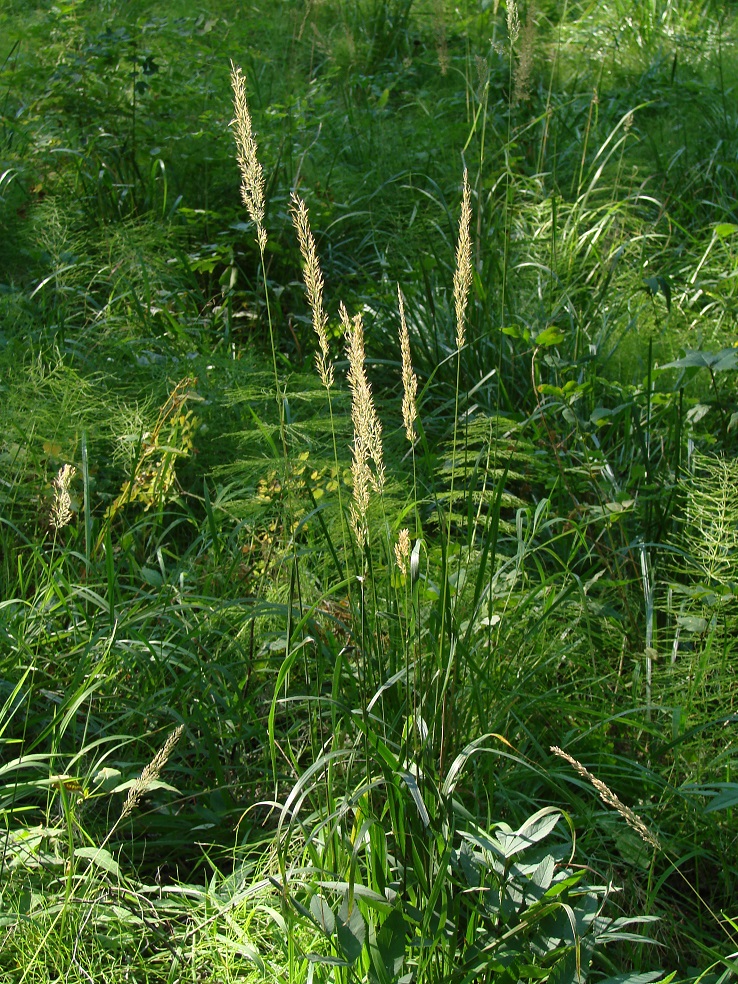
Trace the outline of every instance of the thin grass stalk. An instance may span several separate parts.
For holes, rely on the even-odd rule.
[[[328,320],[323,301],[324,280],[309,220],[309,213],[305,203],[294,191],[291,200],[291,215],[296,232],[303,263],[303,276],[314,329],[318,342],[315,363],[322,384],[325,389],[329,413],[334,462],[337,478],[338,502],[348,598],[351,607],[352,587],[349,570],[349,555],[344,517],[341,471],[337,448],[337,440],[332,397],[334,374],[326,328]],[[325,793],[329,814],[333,811],[334,767],[331,759],[325,774]],[[338,741],[338,723],[335,710],[338,702],[338,691],[334,674],[331,711],[333,742]],[[335,861],[338,857],[338,846],[334,832],[329,838],[329,844],[334,862],[329,862],[329,867],[335,867]],[[340,657],[335,663],[340,666]],[[322,714],[317,716],[322,723]],[[318,691],[323,690],[319,682]],[[321,748],[324,742],[321,734]]]
[[[579,172],[576,189],[572,186],[572,196],[576,198],[581,194],[583,180],[590,133],[592,128],[592,119],[596,112],[596,108],[599,104],[598,93],[596,87],[591,98],[588,113],[587,122],[585,128]]]
[[[473,278],[471,233],[471,194],[468,177],[468,171],[464,168],[462,200],[453,284],[456,325],[456,375],[452,453],[455,455],[458,437],[458,431],[461,354],[466,338],[466,311]],[[448,559],[452,536],[452,519],[454,496],[455,470],[452,466],[446,530],[441,599],[441,625],[439,635],[439,663],[438,670],[442,670],[444,638],[446,630],[451,644],[451,613]],[[446,736],[450,721],[448,683],[452,671],[453,647],[449,644],[449,659],[445,668],[442,690],[440,769],[443,773],[447,743]],[[456,669],[454,665],[453,673],[455,678]],[[448,630],[445,624],[448,616]]]
[[[411,748],[414,762],[421,762],[421,750],[419,740],[419,721],[420,707],[419,700],[424,692],[421,678],[420,685],[417,675],[421,670],[418,653],[413,652],[417,639],[418,612],[417,607],[417,563],[414,555],[409,529],[402,529],[399,533],[395,549],[395,559],[402,576],[404,599],[401,609],[400,623],[405,673],[405,687],[406,701],[411,701],[411,712],[408,723],[412,733],[407,736],[406,745]],[[402,412],[406,438],[410,444],[413,473],[413,514],[416,537],[420,538],[421,522],[418,507],[417,462],[415,450],[418,418],[417,401],[417,378],[413,368],[411,347],[403,294],[398,283],[397,289],[400,324],[399,335],[402,364],[402,379],[403,389]],[[416,675],[412,685],[410,675],[412,666]],[[421,541],[416,539],[418,549]]]
[[[508,54],[508,90],[510,94],[507,109],[507,138],[505,146],[505,199],[503,220],[504,226],[501,288],[500,295],[499,331],[497,375],[498,384],[497,388],[498,392],[497,409],[500,409],[501,390],[504,394],[502,369],[503,351],[505,340],[503,329],[506,320],[505,313],[508,278],[510,231],[511,218],[509,205],[511,194],[512,173],[509,159],[510,149],[512,145],[512,106],[514,86],[514,69],[515,65],[514,48],[519,32],[520,26],[516,0],[509,0],[507,8]]]

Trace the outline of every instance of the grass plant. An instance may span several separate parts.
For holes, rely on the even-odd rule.
[[[516,4],[389,0],[180,5],[101,2],[27,7],[10,1],[0,10],[0,845],[0,980],[372,982],[729,982],[736,976],[735,727],[736,231],[735,13],[724,4],[658,0]]]

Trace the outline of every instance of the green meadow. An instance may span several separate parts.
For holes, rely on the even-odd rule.
[[[135,0],[3,0],[0,28],[0,984],[176,984],[180,982],[314,984],[726,984],[738,977],[738,679],[738,7],[715,0],[202,0],[156,4]]]

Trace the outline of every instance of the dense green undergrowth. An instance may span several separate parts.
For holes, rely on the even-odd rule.
[[[82,1],[5,5],[0,12],[0,812],[0,981],[638,981],[731,981],[737,965],[734,744],[736,631],[736,321],[738,118],[734,112],[736,19],[727,5],[675,1],[521,4],[397,0],[171,5]],[[263,175],[264,215],[240,201],[229,60],[240,66]],[[299,242],[294,192],[307,204],[327,315],[317,314],[305,235]],[[473,251],[464,266],[465,217]]]

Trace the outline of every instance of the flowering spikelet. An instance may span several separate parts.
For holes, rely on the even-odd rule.
[[[319,350],[316,354],[316,364],[323,385],[328,389],[333,385],[334,379],[333,368],[329,361],[329,349],[326,328],[328,319],[323,306],[323,289],[324,283],[313,236],[310,228],[308,210],[303,200],[293,193],[291,215],[298,237],[300,250],[304,265],[304,278],[309,305],[311,309],[313,327],[318,337]]]
[[[636,814],[620,800],[614,792],[603,782],[592,774],[576,759],[556,746],[551,746],[550,751],[571,764],[575,770],[592,784],[605,804],[617,810],[630,826],[646,843],[659,850],[661,845],[658,839],[648,828],[640,816]]]
[[[364,367],[364,339],[361,313],[350,319],[344,305],[340,304],[339,313],[347,342],[346,349],[349,365],[347,376],[352,397],[352,419],[354,434],[352,453],[353,502],[351,509],[351,524],[358,543],[363,547],[367,533],[366,521],[371,489],[380,494],[384,489],[385,474],[381,436],[382,428],[374,406],[371,389]]]
[[[508,34],[511,42],[513,45],[516,41],[520,31],[520,23],[518,9],[516,0],[507,0],[507,22]]]
[[[470,234],[471,213],[470,192],[467,170],[465,168],[463,179],[463,190],[459,232],[456,254],[456,265],[453,279],[456,322],[456,342],[458,350],[463,347],[465,339],[465,316],[469,293],[473,281],[472,260],[472,246]]]
[[[528,10],[525,24],[522,30],[522,38],[518,56],[514,71],[514,87],[513,102],[516,104],[527,101],[530,97],[531,79],[536,31],[536,24],[534,18],[533,6],[531,5]]]
[[[120,819],[123,820],[135,810],[150,784],[157,781],[173,749],[179,740],[184,730],[184,725],[179,725],[169,736],[163,746],[157,753],[152,760],[143,770],[140,776],[130,788],[122,809]]]
[[[267,236],[263,223],[265,212],[264,180],[263,171],[257,155],[257,146],[252,130],[252,124],[246,97],[245,82],[241,69],[231,63],[231,79],[234,96],[235,117],[231,123],[234,128],[237,151],[237,159],[242,176],[241,189],[242,200],[257,231],[257,242],[262,253],[266,246]]]
[[[54,497],[51,510],[50,519],[51,526],[58,530],[68,525],[72,518],[71,503],[69,488],[76,472],[74,467],[66,463],[59,471],[53,481],[54,489]]]
[[[395,557],[397,565],[404,577],[407,573],[407,562],[410,556],[411,549],[410,542],[409,530],[405,528],[399,532],[397,541],[394,546]]]
[[[415,436],[414,424],[417,417],[416,397],[417,393],[417,378],[413,370],[410,346],[409,333],[406,321],[403,295],[398,284],[398,299],[400,319],[400,339],[402,363],[402,373],[403,391],[402,412],[406,435],[409,442],[413,443]]]

